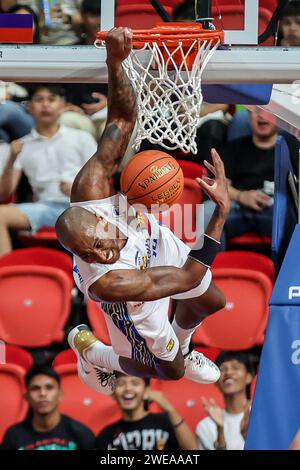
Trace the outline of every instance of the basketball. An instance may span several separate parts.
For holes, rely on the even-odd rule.
[[[184,185],[184,176],[181,168],[175,159],[166,153],[158,150],[148,150],[136,154],[127,164],[123,170],[121,176],[121,190],[123,194],[127,196],[128,204],[140,204],[146,206],[149,211],[153,205],[160,206],[164,204],[170,205],[179,199],[183,191]]]

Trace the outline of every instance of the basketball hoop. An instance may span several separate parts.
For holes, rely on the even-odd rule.
[[[142,141],[146,139],[154,144],[158,144],[169,150],[178,148],[187,153],[197,153],[197,147],[195,142],[197,129],[200,124],[200,112],[203,99],[201,89],[201,81],[202,73],[217,47],[224,41],[224,33],[220,31],[215,31],[203,29],[202,25],[197,23],[159,23],[151,30],[133,30],[133,47],[131,55],[122,63],[137,93],[138,121],[137,133],[134,147],[138,151]],[[95,46],[103,45],[107,32],[98,32]],[[147,51],[151,54],[146,58],[140,51]]]

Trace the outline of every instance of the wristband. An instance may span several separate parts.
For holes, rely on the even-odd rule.
[[[197,261],[201,263],[205,266],[209,268],[220,249],[221,243],[213,238],[206,234],[204,234],[204,242],[202,248],[198,250],[191,250],[188,255],[188,256]]]

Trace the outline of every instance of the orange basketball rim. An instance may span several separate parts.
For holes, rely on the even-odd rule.
[[[224,43],[224,32],[220,30],[212,30],[204,29],[200,23],[171,22],[167,23],[159,22],[152,29],[136,30],[132,30],[133,36],[133,47],[139,49],[143,48],[147,44],[152,44],[156,43],[159,47],[167,47],[170,49],[175,49],[180,44],[185,48],[193,46],[191,49],[198,50],[200,44],[204,42],[209,42],[212,46]],[[108,32],[99,31],[97,34],[96,44],[104,43]],[[193,63],[193,55],[191,50],[189,53],[189,69]],[[183,57],[179,55],[177,59],[175,58],[177,64],[180,65]]]
[[[224,31],[204,29],[201,24],[195,22],[191,23],[158,23],[153,29],[145,30],[133,30],[133,49],[131,53],[123,63],[124,67],[137,95],[138,117],[134,148],[138,151],[143,140],[147,140],[154,145],[158,144],[169,150],[179,148],[182,152],[197,154],[196,136],[198,128],[201,122],[201,106],[203,99],[201,88],[201,78],[206,66],[220,43],[224,42]],[[96,47],[105,43],[107,32],[99,32],[95,43]],[[140,54],[141,50],[148,54]]]
[[[133,47],[141,47],[146,43],[151,42],[155,42],[159,44],[165,43],[169,45],[175,45],[178,41],[190,46],[195,39],[204,40],[212,40],[215,42],[224,43],[224,32],[219,30],[210,30],[204,29],[200,23],[171,22],[169,23],[159,22],[152,29],[136,30],[132,30],[133,36]],[[97,33],[97,40],[104,42],[108,32],[101,31]]]

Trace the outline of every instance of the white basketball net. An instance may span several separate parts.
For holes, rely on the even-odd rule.
[[[122,63],[132,83],[137,94],[138,116],[137,132],[134,147],[138,151],[143,140],[147,140],[154,144],[158,144],[169,150],[178,148],[187,153],[197,154],[196,137],[197,129],[200,124],[200,112],[203,99],[201,88],[201,77],[206,66],[219,44],[211,40],[196,39],[188,48],[179,42],[175,49],[170,50],[164,42],[161,47],[155,42],[145,44],[142,51],[150,51],[151,55],[147,66],[143,62],[143,52],[139,50],[132,50],[130,56]],[[187,58],[195,47],[198,51],[191,70],[187,67]],[[173,57],[179,53],[182,58],[181,65],[177,64]],[[165,52],[166,56],[162,54],[162,47]],[[171,66],[172,70],[168,70]]]

